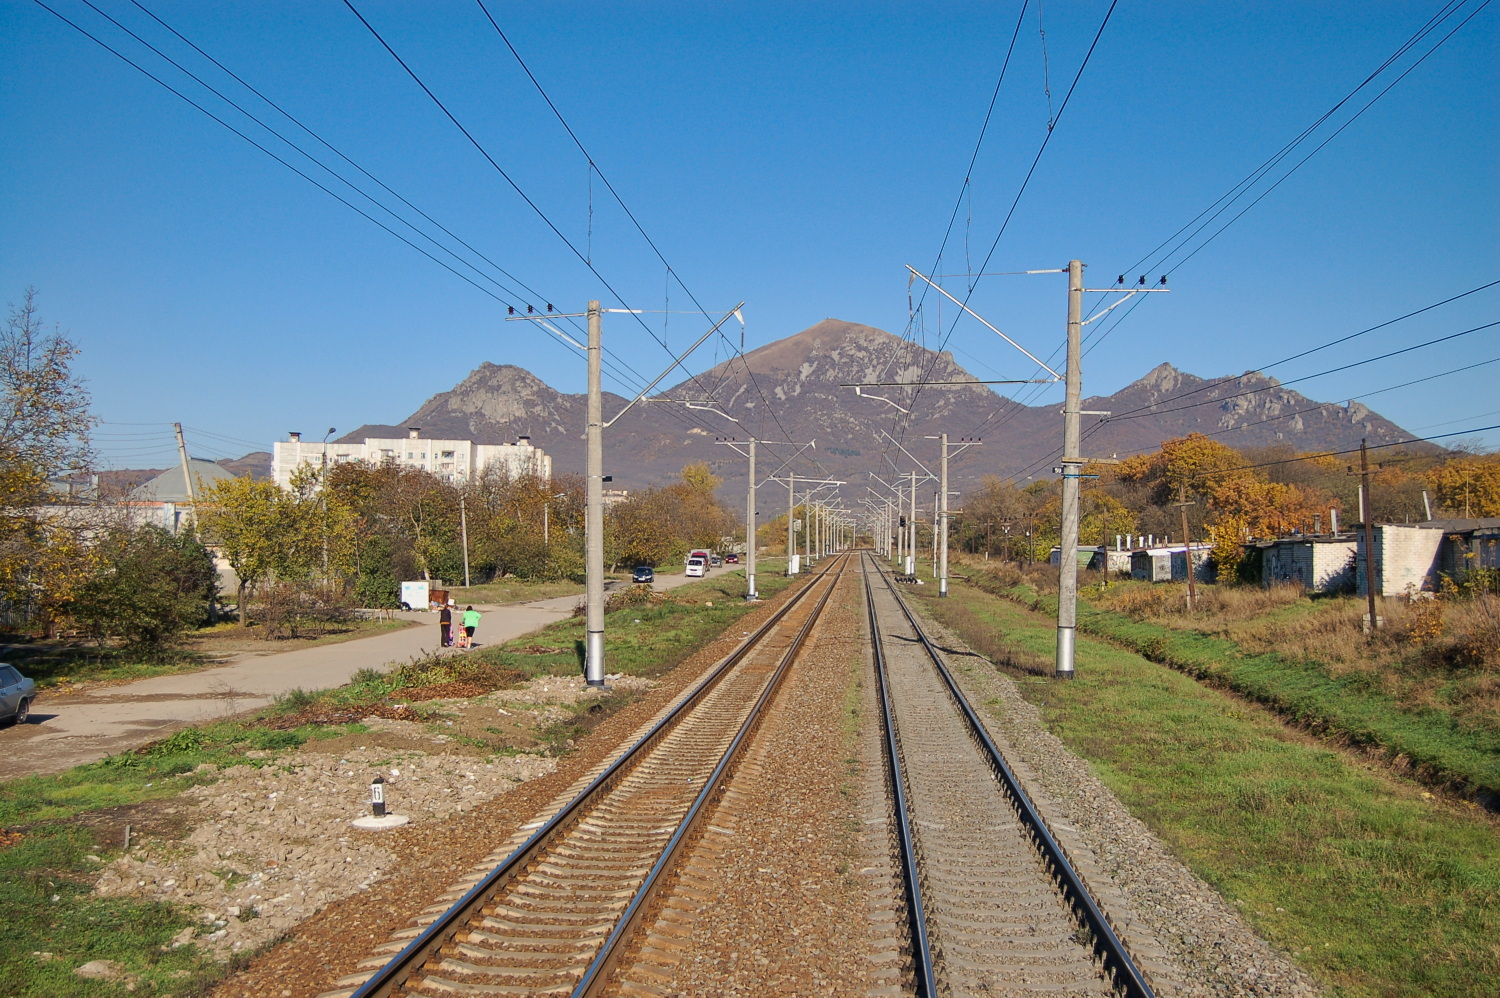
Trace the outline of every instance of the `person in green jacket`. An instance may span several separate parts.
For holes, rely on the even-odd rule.
[[[466,638],[466,645],[472,648],[475,631],[480,621],[481,614],[470,605],[466,607],[462,617],[462,625]]]

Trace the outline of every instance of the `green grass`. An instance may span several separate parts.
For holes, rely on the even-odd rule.
[[[1413,783],[1365,765],[1289,730],[1275,713],[1198,683],[1189,676],[1105,641],[1079,637],[1077,680],[1063,684],[1018,672],[1022,694],[1039,706],[1045,721],[1185,863],[1239,907],[1254,926],[1340,996],[1492,994],[1500,970],[1500,837],[1491,816],[1434,798]],[[922,600],[922,606],[963,636],[1010,646],[1017,661],[1050,661],[1055,641],[1054,620],[966,586],[955,586],[948,601]]]
[[[236,764],[275,765],[275,754],[313,739],[364,730],[361,725],[283,727],[303,710],[376,702],[406,687],[451,680],[465,669],[489,669],[510,682],[541,675],[579,674],[580,666],[575,644],[583,639],[583,619],[571,618],[506,644],[465,655],[418,661],[390,673],[364,669],[349,686],[327,691],[291,690],[254,720],[189,728],[135,752],[124,753],[53,776],[32,777],[0,783],[0,828],[21,832],[19,844],[0,848],[0,993],[35,998],[126,995],[124,984],[81,980],[72,973],[77,966],[94,959],[116,960],[137,978],[136,994],[199,995],[230,970],[191,945],[171,949],[171,937],[196,921],[192,910],[164,903],[92,896],[93,872],[119,853],[120,842],[102,842],[88,820],[110,809],[151,804],[217,778],[218,768]],[[661,606],[628,607],[606,616],[606,659],[610,673],[657,677],[688,657],[754,608],[743,600],[743,574],[726,573],[673,590],[673,600]],[[569,716],[538,733],[542,750],[559,755],[631,699],[615,695],[574,708]],[[757,579],[762,596],[772,596],[790,583],[763,567]],[[518,649],[537,646],[562,648],[555,654],[528,654]],[[272,754],[247,760],[251,748]],[[33,953],[52,953],[56,959],[42,960]]]
[[[1371,747],[1412,766],[1422,780],[1464,793],[1500,799],[1500,732],[1464,724],[1449,711],[1408,708],[1381,688],[1378,673],[1354,671],[1335,676],[1318,662],[1269,652],[1249,653],[1229,639],[1144,621],[1079,600],[1078,628],[1207,682],[1224,687],[1263,704],[1297,724],[1319,734],[1329,734],[1359,746]],[[1046,613],[1056,613],[1056,596],[1037,597],[1019,587],[1008,594]],[[1280,612],[1284,615],[1309,612],[1295,605]]]
[[[584,593],[583,583],[566,580],[535,581],[508,578],[470,587],[454,586],[449,588],[450,596],[460,606],[479,603],[492,605],[536,600]]]
[[[360,726],[274,730],[253,723],[221,722],[201,728],[188,728],[141,750],[114,756],[52,776],[24,778],[0,783],[0,826],[21,833],[20,843],[0,849],[0,994],[41,998],[127,994],[123,982],[86,981],[73,975],[74,968],[92,960],[115,960],[138,979],[136,992],[157,995],[199,995],[229,969],[191,945],[171,949],[171,937],[196,921],[192,910],[162,902],[93,896],[90,885],[99,866],[120,854],[121,841],[105,841],[87,818],[109,809],[148,804],[175,796],[190,786],[214,781],[220,766],[274,764],[274,758],[246,759],[246,749],[286,750],[313,738],[333,736]],[[51,953],[55,959],[41,959],[36,953]]]

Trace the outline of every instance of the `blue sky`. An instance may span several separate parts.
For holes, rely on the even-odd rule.
[[[194,453],[232,457],[298,429],[308,433],[400,419],[484,360],[522,365],[563,391],[584,388],[578,356],[524,324],[502,322],[505,307],[374,226],[30,2],[0,0],[0,297],[11,302],[35,284],[44,314],[78,341],[101,427],[99,448],[116,467],[169,464],[173,419],[192,427]],[[901,332],[908,324],[905,266],[932,267],[1021,8],[1018,4],[487,3],[491,12],[690,291],[710,310],[746,300],[747,345],[761,345],[833,316]],[[1202,376],[1239,373],[1500,279],[1497,7],[1486,7],[1316,155],[1188,261],[1167,260],[1173,294],[1151,297],[1101,340],[1084,361],[1085,394],[1109,394],[1164,360]],[[1090,286],[1106,286],[1325,113],[1442,9],[1439,4],[1118,3],[989,264],[997,272],[1089,263]],[[342,2],[142,4],[538,293],[509,299],[577,309],[592,296],[620,304],[416,86]],[[474,2],[354,3],[630,306],[663,309],[666,271],[604,190],[585,162]],[[1055,115],[1110,5],[1092,0],[1028,9],[940,271],[960,272],[984,258],[1048,129],[1048,86]],[[1435,434],[1500,423],[1499,363],[1364,400],[1408,429]],[[1286,381],[1500,319],[1500,286],[1268,372]],[[1341,400],[1500,355],[1500,332],[1492,329],[1294,386],[1315,399]],[[1043,357],[1063,340],[1064,280],[1048,276],[983,278],[970,304]],[[1014,352],[977,324],[931,308],[923,334],[980,377],[1027,376]],[[78,0],[47,3],[216,111],[225,107]],[[1256,196],[1484,1],[1471,0],[1343,108],[1251,195]],[[239,99],[248,95],[126,0],[93,2]],[[630,318],[610,316],[605,346],[649,378],[667,364],[665,352]],[[646,317],[656,334],[683,347],[702,319]],[[296,157],[230,109],[222,115],[291,159]],[[290,137],[296,131],[250,96],[246,104]],[[702,369],[724,356],[706,347],[693,360]],[[686,293],[672,286],[670,307],[690,307]]]

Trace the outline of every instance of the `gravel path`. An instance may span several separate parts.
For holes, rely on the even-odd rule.
[[[323,992],[419,916],[447,886],[464,880],[487,856],[540,814],[548,814],[576,783],[604,764],[646,723],[680,695],[781,604],[785,592],[751,613],[656,683],[648,693],[611,716],[558,763],[554,772],[523,784],[501,796],[450,818],[380,834],[396,861],[388,874],[374,881],[367,890],[327,906],[214,990],[211,998],[308,998]],[[556,678],[535,684],[528,698],[545,703],[563,694],[562,687],[578,680]],[[518,702],[515,690],[499,694],[501,701]]]
[[[1114,896],[1131,917],[1147,925],[1166,953],[1150,970],[1159,994],[1232,998],[1248,995],[1311,997],[1320,991],[1307,975],[1253,932],[1230,904],[1192,872],[1091,773],[1088,763],[1069,752],[1045,727],[1038,710],[1021,695],[1014,682],[940,624],[923,615],[921,600],[910,602],[932,640],[947,651],[950,670],[984,721],[985,725],[1059,838],[1076,840],[1091,857],[1084,874],[1094,892]],[[1064,842],[1076,864],[1075,847]]]

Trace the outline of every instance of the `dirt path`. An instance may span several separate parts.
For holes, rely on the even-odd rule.
[[[418,626],[344,642],[270,655],[254,655],[198,672],[159,677],[62,696],[41,696],[33,706],[30,723],[0,730],[0,780],[55,773],[136,747],[192,725],[210,722],[267,706],[279,695],[297,688],[309,690],[332,688],[346,683],[362,668],[383,668],[437,650],[438,633],[436,613],[397,613],[399,617],[422,623]],[[507,641],[569,616],[580,598],[574,595],[496,607],[479,606],[484,618],[476,636],[481,645]],[[660,576],[652,588],[667,590],[689,581],[680,575]]]

